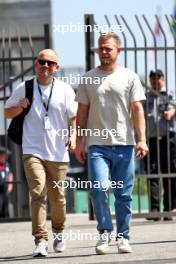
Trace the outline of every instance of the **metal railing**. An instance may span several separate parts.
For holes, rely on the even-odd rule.
[[[152,56],[153,64],[153,69],[161,68],[164,72],[166,77],[166,89],[172,85],[176,88],[176,36],[172,33],[166,33],[166,27],[172,30],[172,23],[174,23],[174,18],[171,16],[165,16],[165,26],[161,25],[159,18],[156,15],[154,23],[157,22],[161,31],[161,36],[164,42],[157,44],[157,38],[153,29],[148,20],[145,16],[134,16],[135,22],[132,28],[124,17],[115,15],[114,18],[117,25],[123,25],[124,30],[121,34],[122,44],[122,52],[120,58],[120,64],[130,68],[140,75],[144,87],[148,90],[148,77]],[[50,47],[49,28],[47,24],[44,28],[44,36],[32,37],[28,30],[27,36],[20,36],[19,30],[16,38],[11,38],[4,29],[0,34],[0,96],[0,103],[4,108],[4,102],[18,82],[27,78],[34,74],[34,62],[39,50]],[[14,203],[14,208],[15,215],[18,219],[29,215],[28,192],[21,161],[21,149],[7,139],[4,132],[0,137],[0,144],[4,145],[13,152],[10,159],[15,177],[14,186],[14,190],[11,199]],[[146,212],[143,211],[141,202],[143,185],[147,183],[148,179],[157,177],[161,180],[165,177],[176,177],[176,174],[169,171],[165,174],[159,172],[158,174],[145,174],[139,168],[136,174],[136,185],[138,200],[138,209],[134,216],[139,217],[167,215],[175,215],[173,211],[156,213]],[[85,49],[86,71],[96,66],[96,49],[95,42],[100,34],[92,32],[89,27],[85,34],[86,51]],[[95,20],[93,15],[85,15],[85,25],[96,25]],[[169,167],[170,162],[169,139],[169,133],[167,133],[167,152],[166,159]],[[158,165],[160,157],[159,142],[159,137],[157,137],[157,147]],[[93,211],[91,206],[89,206],[90,219],[93,219]],[[107,25],[111,25],[109,18],[105,15],[105,21]],[[4,122],[4,131],[6,131],[7,124],[3,116],[2,125]],[[148,158],[147,163],[148,171],[150,171],[150,163]],[[159,64],[161,56],[164,62]],[[157,131],[159,136],[159,127]],[[147,123],[147,131],[148,129],[148,121]],[[174,70],[171,70],[171,65]],[[176,93],[175,88],[173,93]]]

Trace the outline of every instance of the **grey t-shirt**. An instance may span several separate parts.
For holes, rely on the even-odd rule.
[[[76,101],[83,104],[89,105],[89,113],[87,127],[87,132],[88,146],[93,145],[134,145],[135,143],[133,125],[131,119],[131,112],[130,105],[132,102],[145,100],[144,90],[138,77],[135,73],[130,70],[120,66],[113,72],[103,71],[97,68],[91,70],[84,75],[78,88],[76,96]]]
[[[169,100],[173,100],[173,95],[169,92],[167,92],[165,87],[164,86],[160,92],[161,97],[158,96],[151,91],[150,91],[146,94],[147,96],[147,101],[145,106],[146,110],[147,113],[146,113],[148,121],[148,132],[149,138],[156,138],[157,136],[157,131],[159,137],[167,136],[167,131],[173,132],[176,133],[176,119],[175,115],[169,122],[164,118],[164,111],[174,108],[174,106],[170,105],[169,104]],[[157,122],[158,124],[158,132],[157,129]]]

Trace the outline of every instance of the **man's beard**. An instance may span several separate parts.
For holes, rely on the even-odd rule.
[[[49,77],[49,73],[50,72],[46,71],[45,70],[44,75],[46,78]]]
[[[112,63],[112,60],[108,58],[101,58],[101,60],[100,60],[102,65],[108,65]]]
[[[46,71],[39,72],[38,75],[39,76],[46,79],[49,78],[54,77],[54,74],[46,70]]]

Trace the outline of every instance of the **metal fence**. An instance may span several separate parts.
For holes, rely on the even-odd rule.
[[[10,198],[14,205],[14,211],[13,215],[17,218],[29,216],[29,201],[27,185],[22,167],[21,158],[21,149],[7,139],[6,133],[7,123],[3,115],[4,103],[6,99],[11,93],[14,87],[21,81],[28,78],[34,74],[34,61],[40,49],[50,47],[49,28],[47,24],[44,28],[44,36],[32,37],[28,29],[26,36],[20,36],[20,30],[17,30],[17,37],[11,38],[9,33],[4,28],[0,33],[0,105],[1,109],[0,114],[1,123],[0,144],[5,146],[11,150],[10,160],[15,177],[14,186],[14,190]],[[159,26],[160,32],[160,38],[159,43],[152,26],[145,16],[139,17],[135,15],[132,30],[131,26],[123,16],[114,16],[116,25],[123,25],[124,30],[121,34],[122,44],[122,51],[119,59],[120,63],[126,67],[130,68],[139,74],[144,87],[149,90],[148,75],[151,68],[151,63],[153,69],[161,68],[165,74],[166,78],[166,89],[172,86],[176,95],[176,37],[172,29],[172,23],[174,23],[174,18],[171,16],[165,16],[165,23],[161,25],[159,18],[157,16],[153,22]],[[150,174],[150,163],[148,158],[147,162],[148,174],[141,171],[141,165],[137,164],[138,169],[136,172],[136,182],[135,186],[137,197],[137,202],[138,206],[134,215],[136,217],[175,215],[171,210],[169,212],[153,213],[143,209],[143,203],[142,199],[143,189],[145,189],[149,178],[159,178],[161,184],[163,178],[169,178],[169,189],[171,188],[170,177],[176,177],[176,174],[170,172],[163,174],[159,169],[159,173],[155,174]],[[87,28],[85,35],[86,51],[85,49],[86,63],[86,71],[96,66],[96,49],[95,42],[100,34],[91,30],[96,23],[93,15],[85,15],[85,25]],[[167,138],[166,160],[169,168],[170,160],[170,148],[169,144],[170,136],[168,131]],[[157,146],[158,166],[159,164],[159,136],[157,138]],[[107,16],[105,16],[106,25],[110,26],[112,24]],[[91,206],[89,206],[90,219],[93,219],[93,211]],[[160,200],[163,194],[160,191]],[[159,134],[159,127],[156,132]]]
[[[118,58],[118,62],[122,65],[131,69],[139,75],[142,83],[147,95],[146,108],[146,113],[148,113],[149,102],[148,99],[148,93],[150,90],[148,79],[149,73],[151,69],[155,70],[160,69],[164,72],[166,91],[172,90],[173,96],[174,98],[176,94],[176,33],[173,26],[175,25],[176,21],[172,15],[165,15],[161,22],[161,18],[156,15],[156,16],[149,20],[146,15],[139,16],[135,15],[132,19],[127,19],[121,15],[116,15],[111,19],[105,14],[104,19],[106,27],[106,31],[113,31],[120,36],[122,43],[121,53]],[[176,170],[171,172],[170,147],[169,121],[167,125],[167,145],[165,149],[165,161],[167,164],[168,170],[164,174],[161,170],[160,155],[160,139],[161,141],[159,122],[159,105],[157,105],[156,113],[157,117],[157,149],[150,149],[150,152],[147,158],[147,170],[144,172],[142,164],[137,163],[135,190],[137,197],[137,207],[134,213],[134,217],[156,217],[176,215],[171,209],[171,194],[169,197],[169,211],[165,212],[158,212],[151,212],[150,203],[151,190],[150,189],[149,179],[159,179],[160,185],[159,191],[160,203],[162,200],[162,185],[163,179],[168,179],[168,192],[171,193],[171,179],[176,178]],[[97,63],[96,57],[97,47],[97,40],[103,28],[92,14],[84,16],[85,22],[85,53],[86,71],[87,71],[95,67]],[[152,151],[156,151],[158,171],[154,173],[151,172],[150,156]],[[143,208],[143,192],[147,195],[147,200],[148,208]],[[149,127],[148,116],[147,119],[147,140],[149,143]],[[172,104],[175,108],[176,106],[175,100],[165,102],[167,105]],[[93,219],[93,210],[91,205],[89,209],[90,215],[90,219]],[[117,32],[117,29],[122,29],[122,32]],[[111,29],[116,28],[116,30]]]

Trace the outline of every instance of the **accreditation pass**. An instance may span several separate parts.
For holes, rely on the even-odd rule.
[[[51,125],[48,115],[45,115],[44,118],[44,126],[45,130],[50,130],[51,129]]]

